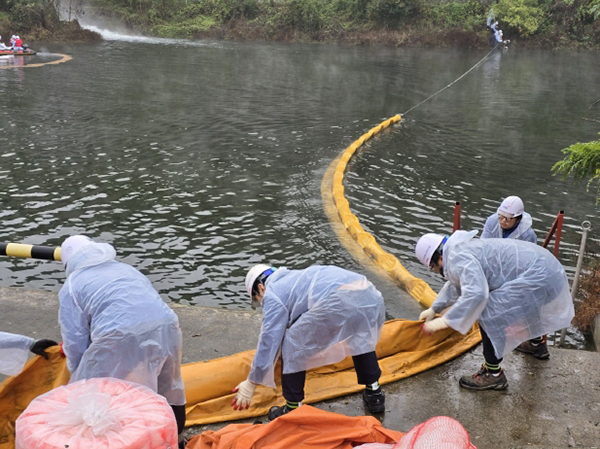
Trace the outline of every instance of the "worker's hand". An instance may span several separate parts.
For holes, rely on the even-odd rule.
[[[248,380],[244,380],[232,391],[237,393],[234,398],[231,404],[234,410],[248,409],[253,395],[256,387],[257,386]]]
[[[436,314],[436,312],[431,307],[419,314],[419,320],[423,320],[427,322],[434,319]]]
[[[58,345],[58,343],[52,340],[48,339],[40,339],[33,342],[30,348],[30,351],[35,354],[39,355],[43,357],[47,360],[49,355],[44,350],[50,347]]]
[[[438,331],[445,329],[449,327],[444,317],[440,317],[424,323],[422,327],[424,334],[430,335]]]

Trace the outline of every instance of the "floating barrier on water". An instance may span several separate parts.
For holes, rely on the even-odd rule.
[[[348,147],[335,162],[325,176],[322,185],[324,204],[328,201],[327,196],[331,196],[337,212],[337,216],[347,232],[362,249],[365,254],[369,257],[375,266],[381,269],[395,281],[408,291],[419,303],[426,307],[430,307],[437,295],[426,282],[414,276],[406,270],[395,256],[383,250],[377,242],[374,236],[364,230],[356,216],[350,210],[349,203],[344,194],[343,177],[348,163],[357,150],[367,141],[390,126],[401,121],[401,115],[396,115],[371,129]],[[331,181],[331,188],[327,183]]]
[[[177,449],[177,426],[172,409],[163,397],[144,386],[111,378],[96,378],[80,381],[57,388],[33,400],[16,421],[16,449]]]

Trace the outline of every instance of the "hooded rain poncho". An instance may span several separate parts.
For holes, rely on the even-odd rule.
[[[114,260],[116,253],[111,245],[92,241],[80,249],[69,258],[66,268],[68,278],[59,293],[59,321],[68,368],[71,373],[71,382],[98,377],[112,377],[145,385],[165,397],[170,405],[185,405],[184,387],[181,374],[182,337],[177,315],[168,307],[146,277],[133,267]]]
[[[501,358],[524,341],[568,327],[574,315],[574,308],[565,271],[559,261],[547,250],[534,244],[512,239],[472,239],[477,232],[456,231],[448,240],[443,249],[443,263],[445,276],[448,280],[437,296],[432,306],[437,313],[451,306],[444,317],[450,327],[464,334],[478,320],[492,342],[497,357]]]
[[[31,345],[36,341],[33,338],[22,335],[5,332],[0,332],[0,373],[5,375],[12,376],[21,372],[28,358]]]
[[[384,322],[384,304],[382,295],[364,276],[333,266],[313,266],[303,270],[278,269],[266,279],[266,289],[262,302],[264,315],[257,349],[248,379],[254,383],[274,387],[274,365],[281,350],[283,360],[284,374],[293,373],[341,361],[348,356],[359,355],[374,351]]]
[[[516,227],[506,238],[515,239],[526,241],[533,243],[537,243],[537,238],[535,233],[532,228],[532,219],[529,213],[524,212],[521,219]],[[498,217],[498,214],[493,214],[487,218],[481,237],[482,239],[491,238],[503,238],[503,230],[500,225]]]

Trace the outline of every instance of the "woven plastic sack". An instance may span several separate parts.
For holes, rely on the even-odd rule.
[[[111,378],[96,378],[80,381],[54,389],[32,401],[16,422],[16,449],[177,449],[177,426],[172,409],[163,397],[144,386]]]
[[[436,416],[412,428],[408,433],[403,436],[397,444],[393,446],[393,449],[477,449],[471,444],[469,434],[459,422],[447,416]]]

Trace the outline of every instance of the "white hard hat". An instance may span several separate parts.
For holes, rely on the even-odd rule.
[[[66,266],[69,259],[78,251],[83,247],[93,242],[89,237],[81,235],[76,235],[67,238],[61,245],[61,259],[64,266]]]
[[[248,293],[252,299],[252,288],[255,282],[261,274],[268,270],[273,268],[269,265],[263,264],[257,264],[250,269],[247,274],[245,280],[245,286]]]
[[[433,233],[429,233],[423,235],[418,241],[415,248],[415,253],[417,257],[426,267],[430,266],[432,256],[436,250],[441,244],[445,237],[444,235],[437,234]]]
[[[517,196],[509,196],[504,199],[497,211],[498,214],[502,214],[507,216],[510,218],[521,216],[524,212],[524,205],[521,199]]]

